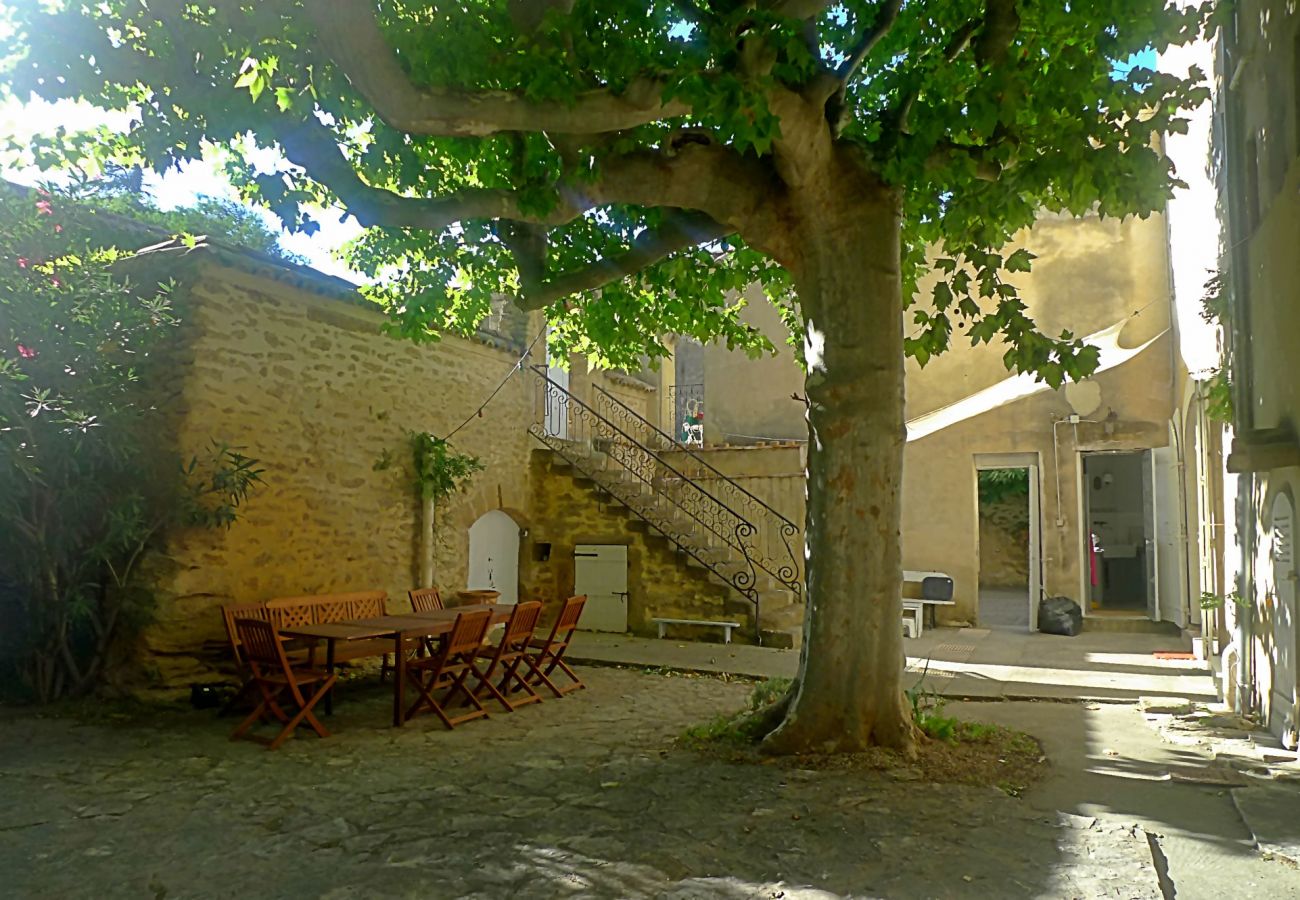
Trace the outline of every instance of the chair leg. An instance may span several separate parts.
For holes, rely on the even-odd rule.
[[[512,712],[524,705],[535,702],[543,702],[542,697],[519,671],[520,666],[525,663],[527,658],[521,655],[509,662],[494,693],[498,700]],[[510,695],[517,692],[525,693],[529,696],[516,700],[510,700]]]
[[[560,655],[554,655],[546,669],[547,675],[551,675],[557,667],[573,682],[560,690],[564,693],[568,693],[578,690],[585,689],[586,685],[581,680],[577,674],[569,666]]]
[[[433,692],[436,688],[436,675],[430,677],[427,687],[424,679],[418,671],[413,671],[408,668],[409,680],[417,690],[417,696],[414,702],[407,708],[402,717],[402,722],[408,721],[427,707],[433,711],[441,718],[446,719],[445,715],[434,697]]]
[[[279,734],[270,742],[269,749],[274,750],[279,748],[289,737],[293,736],[299,725],[305,721],[322,739],[331,736],[328,731],[312,712],[313,707],[322,699],[333,685],[336,677],[332,675],[323,681],[320,687],[303,703],[298,711],[284,726]]]
[[[230,740],[234,741],[239,739],[256,723],[262,719],[267,710],[267,700],[262,700],[246,718],[240,722],[232,732],[230,736]]]
[[[557,698],[563,698],[564,692],[552,680],[540,664],[544,661],[540,656],[527,656],[523,657],[531,672],[530,677],[535,678],[535,684],[547,686]]]
[[[450,727],[481,717],[488,717],[489,713],[469,686],[469,679],[472,674],[482,681],[482,673],[471,660],[453,682],[444,699],[444,703],[447,708],[451,707],[453,697],[459,693],[463,694],[466,700],[466,705],[472,706],[473,710],[445,720]]]

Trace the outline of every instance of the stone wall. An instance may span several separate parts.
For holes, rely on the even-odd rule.
[[[229,530],[192,532],[174,536],[165,559],[153,561],[160,588],[156,621],[143,635],[146,675],[153,683],[172,687],[215,677],[211,661],[226,659],[219,606],[287,595],[379,588],[389,592],[391,608],[401,608],[417,574],[419,512],[411,482],[407,431],[446,433],[470,415],[516,362],[517,352],[454,337],[424,347],[382,335],[380,314],[337,296],[326,296],[212,263],[203,267],[189,291],[185,309],[191,364],[175,374],[182,386],[177,440],[183,453],[197,452],[215,438],[259,459],[264,482]],[[453,439],[457,450],[479,456],[485,466],[468,492],[438,511],[437,582],[454,588],[465,585],[469,525],[486,510],[503,508],[526,528],[532,392],[518,377]]]
[[[979,588],[1027,588],[1029,577],[1028,553],[1029,549],[1028,495],[1020,494],[990,503],[980,503],[979,511]]]

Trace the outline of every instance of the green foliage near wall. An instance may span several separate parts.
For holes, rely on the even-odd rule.
[[[262,474],[252,459],[220,443],[184,463],[160,436],[164,422],[151,390],[156,368],[180,322],[172,303],[173,285],[149,278],[141,256],[105,246],[109,236],[86,227],[67,198],[44,193],[0,193],[0,629],[25,686],[42,702],[95,689],[114,651],[148,620],[153,598],[140,572],[142,560],[176,528],[228,526]]]
[[[465,489],[475,473],[485,468],[477,457],[456,453],[447,441],[425,432],[415,432],[410,435],[413,458],[416,486],[422,500],[438,503]]]
[[[1220,348],[1220,362],[1218,367],[1203,380],[1201,389],[1205,404],[1206,415],[1213,421],[1228,425],[1234,422],[1233,383],[1233,359],[1228,343],[1223,341]],[[1206,282],[1202,299],[1201,317],[1205,321],[1220,327],[1221,333],[1226,333],[1229,310],[1229,281],[1225,273],[1217,272]]]
[[[978,496],[981,505],[990,505],[1023,495],[1027,497],[1029,490],[1029,469],[991,469],[978,471]]]

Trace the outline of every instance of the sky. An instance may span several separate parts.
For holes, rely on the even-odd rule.
[[[53,104],[35,99],[25,103],[10,98],[0,103],[0,136],[27,139],[36,134],[51,133],[60,126],[77,130],[106,125],[122,129],[129,120],[126,114],[106,111],[87,104],[63,100]],[[322,227],[314,236],[284,232],[277,218],[266,210],[255,210],[280,236],[281,247],[307,259],[311,267],[358,283],[364,279],[333,256],[333,252],[361,233],[362,229],[353,219],[343,217],[340,210],[322,211],[316,217]],[[238,200],[238,195],[213,158],[186,165],[161,177],[154,173],[146,173],[145,189],[160,208],[165,210],[191,204],[203,195]],[[16,167],[7,164],[0,166],[0,178],[27,185],[58,178],[33,167]],[[274,164],[274,154],[268,154],[265,162],[268,167]]]

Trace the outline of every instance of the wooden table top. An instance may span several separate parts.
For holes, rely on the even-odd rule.
[[[394,632],[393,628],[380,627],[353,621],[342,621],[338,622],[292,626],[279,629],[279,635],[297,638],[349,641],[370,639],[391,636]]]
[[[280,629],[280,634],[291,637],[340,641],[352,641],[394,636],[399,633],[414,636],[435,636],[450,632],[459,613],[482,609],[491,611],[492,624],[505,622],[516,608],[511,604],[483,604],[429,611],[388,615],[329,623],[303,625]]]

